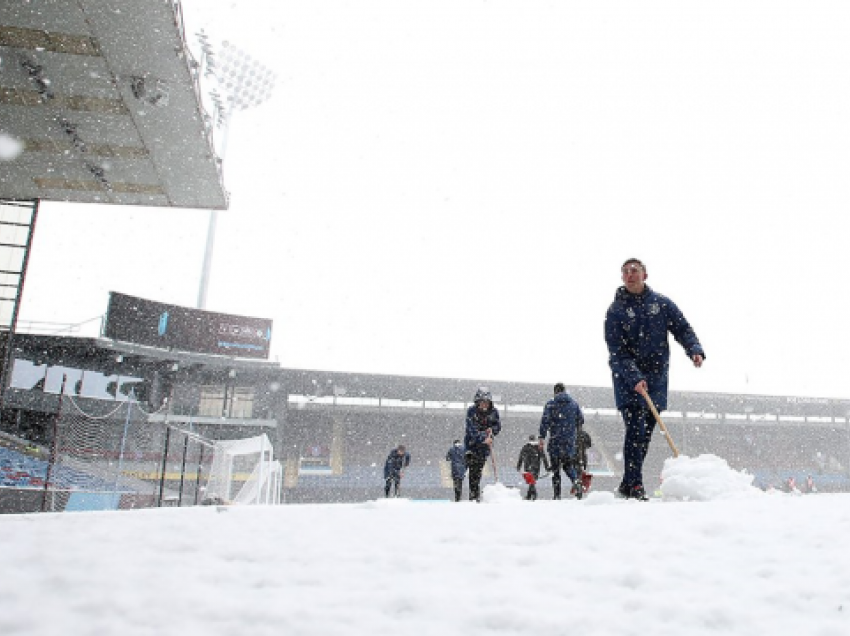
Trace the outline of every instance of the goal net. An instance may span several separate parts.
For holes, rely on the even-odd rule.
[[[282,481],[282,468],[280,462],[274,460],[272,444],[266,434],[239,440],[216,441],[213,450],[213,460],[203,492],[202,504],[230,503],[247,505],[256,504],[280,504]]]
[[[56,418],[51,449],[51,460],[46,467],[45,488],[50,494],[48,510],[102,510],[153,506],[157,482],[150,478],[155,474],[161,449],[161,427],[152,427],[148,422],[150,414],[131,398],[115,406],[95,406],[93,412],[85,411],[72,396],[61,396],[62,404]]]

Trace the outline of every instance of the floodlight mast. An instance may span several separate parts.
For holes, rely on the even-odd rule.
[[[215,107],[215,124],[223,130],[219,161],[223,164],[226,153],[232,115],[235,110],[243,110],[260,104],[270,98],[276,78],[273,72],[227,41],[223,42],[216,57],[207,37],[203,32],[197,33],[203,52],[202,64],[206,60],[205,75],[212,75],[217,78],[219,87],[224,94],[222,98],[217,91],[213,92],[212,97]],[[198,309],[205,309],[206,305],[218,217],[218,210],[211,210],[197,303]]]

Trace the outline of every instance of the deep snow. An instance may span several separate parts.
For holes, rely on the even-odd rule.
[[[667,460],[664,488],[676,488],[676,496],[706,501],[623,501],[606,492],[593,492],[584,500],[526,502],[504,485],[487,485],[482,504],[377,499],[359,504],[287,505],[276,507],[220,507],[2,516],[0,552],[0,633],[9,636],[174,634],[184,636],[240,635],[433,634],[446,635],[511,634],[776,635],[843,636],[850,633],[850,495],[761,493],[717,458]]]

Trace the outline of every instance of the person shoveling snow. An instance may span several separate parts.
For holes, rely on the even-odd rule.
[[[543,464],[547,473],[550,469],[550,465],[542,444],[535,435],[530,435],[528,440],[523,447],[519,456],[516,467],[517,471],[524,469],[522,475],[524,480],[528,486],[528,491],[525,498],[532,501],[537,499],[537,494],[536,483],[540,477],[541,462]]]
[[[623,452],[625,463],[623,477],[617,492],[623,498],[647,501],[642,471],[657,417],[647,408],[652,401],[662,413],[667,407],[670,347],[667,333],[671,333],[697,368],[701,367],[705,358],[705,352],[694,330],[674,302],[646,285],[647,273],[645,265],[639,259],[629,258],[621,267],[622,286],[618,289],[605,317],[605,338],[608,349],[617,409],[621,412],[626,427]]]
[[[553,386],[554,397],[546,403],[539,428],[539,439],[541,448],[548,435],[548,451],[552,474],[554,499],[558,501],[561,497],[561,470],[565,473],[572,483],[573,493],[578,500],[583,497],[583,486],[578,469],[578,462],[576,448],[576,434],[585,421],[579,404],[566,392],[565,384],[559,382]]]
[[[494,406],[491,393],[487,388],[482,387],[476,392],[473,405],[468,408],[466,415],[466,421],[464,443],[468,468],[469,490],[469,499],[475,501],[480,501],[480,484],[483,471],[491,452],[494,436],[498,435],[501,429],[501,424],[498,409]],[[494,478],[496,476],[494,462]]]

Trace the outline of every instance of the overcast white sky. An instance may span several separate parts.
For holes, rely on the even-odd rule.
[[[265,1],[183,0],[190,35],[201,26],[255,55],[279,74],[272,100],[233,117],[225,168],[233,203],[220,222],[207,309],[274,319],[273,353],[284,367],[598,385],[611,383],[601,324],[618,284],[621,261],[636,255],[648,264],[650,286],[674,299],[694,326],[709,356],[702,370],[694,370],[676,346],[671,389],[849,397],[846,275],[850,156],[850,5],[843,2],[548,2],[464,0]],[[78,322],[104,313],[109,289],[191,307],[196,303],[208,212],[48,204],[41,208],[21,319]]]

